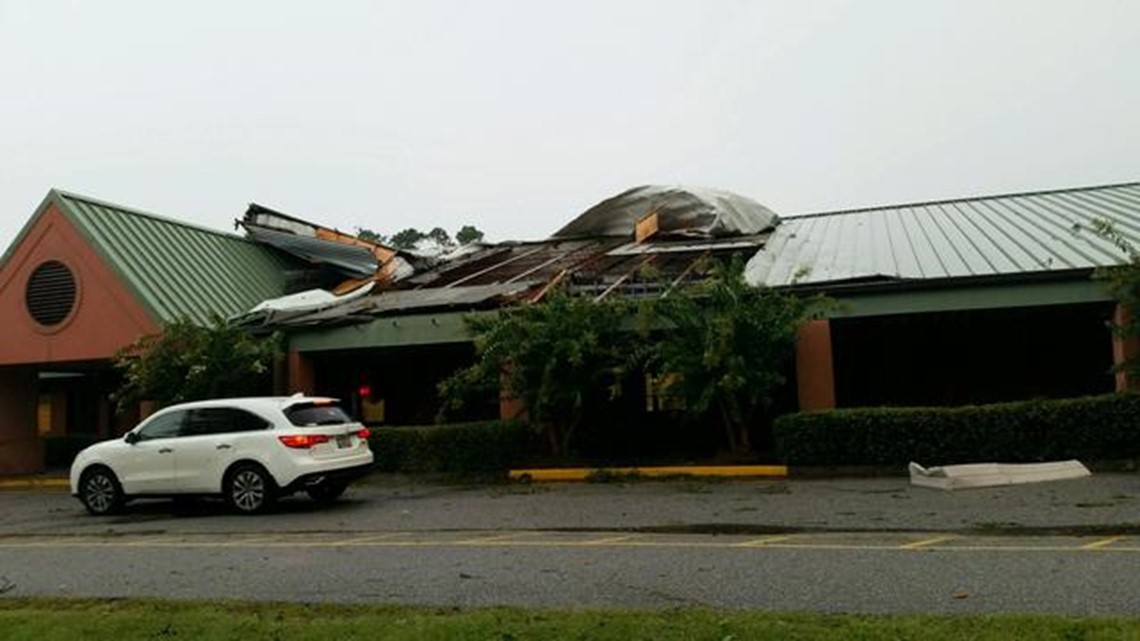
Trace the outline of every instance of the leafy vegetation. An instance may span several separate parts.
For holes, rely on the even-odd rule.
[[[1140,394],[1114,394],[1072,399],[1038,400],[952,408],[859,408],[797,413],[776,419],[774,429],[778,454],[789,465],[904,465],[910,461],[939,465],[994,460],[1009,462],[1030,462],[1076,458],[1086,460],[1114,460],[1140,457]]]
[[[468,317],[467,322],[475,338],[476,362],[442,383],[439,388],[447,409],[458,409],[475,398],[485,398],[488,393],[498,393],[521,400],[527,409],[527,420],[548,442],[551,452],[556,456],[564,455],[588,405],[600,389],[616,393],[627,364],[628,332],[621,327],[628,314],[628,306],[618,300],[596,304],[590,299],[573,296],[562,290],[555,290],[540,304],[518,306],[492,315]]]
[[[706,281],[636,306],[630,301],[608,298],[596,301],[557,288],[540,304],[522,306],[491,315],[471,317],[467,320],[475,339],[477,362],[441,384],[441,394],[450,410],[500,390],[505,396],[521,400],[536,431],[546,437],[551,453],[558,457],[568,453],[575,432],[588,411],[616,398],[629,378],[647,371],[657,374],[665,393],[680,398],[680,410],[696,423],[712,413],[723,427],[729,449],[740,452],[750,449],[749,431],[770,407],[773,389],[783,383],[794,350],[797,327],[819,307],[816,300],[805,300],[746,284],[742,261],[710,265]]]
[[[440,227],[436,227],[425,233],[415,228],[406,228],[388,236],[381,234],[369,229],[357,228],[357,237],[367,241],[390,246],[397,249],[409,250],[416,249],[422,241],[430,241],[439,247],[450,247],[483,241],[484,233],[471,225],[464,225],[456,233],[454,240],[446,230]]]
[[[526,423],[514,421],[487,421],[472,423],[461,423],[442,425],[385,427],[373,429],[370,444],[376,456],[376,469],[387,472],[422,472],[467,475],[501,472],[522,462],[527,454],[530,432]]]
[[[1118,265],[1099,268],[1094,273],[1094,278],[1107,282],[1110,294],[1120,305],[1124,314],[1113,321],[1113,329],[1116,335],[1125,339],[1133,339],[1140,338],[1140,250],[1109,222],[1104,220],[1094,220],[1092,226],[1093,232],[1111,242],[1121,250],[1126,257],[1126,261]],[[1127,358],[1119,367],[1131,377],[1140,378],[1140,358],[1133,356]]]
[[[253,337],[241,328],[227,324],[224,319],[215,316],[209,325],[201,326],[187,319],[167,323],[159,333],[141,337],[117,353],[114,364],[123,376],[123,383],[115,396],[120,409],[131,406],[143,400],[153,401],[160,406],[200,399],[259,395],[270,392],[274,360],[280,352],[278,337]]]
[[[671,374],[671,391],[681,397],[688,412],[699,416],[713,410],[723,426],[730,449],[737,452],[750,450],[749,430],[770,407],[772,391],[785,382],[789,363],[794,354],[798,327],[821,307],[821,299],[804,300],[795,296],[749,285],[744,279],[742,262],[738,259],[730,264],[712,264],[710,277],[685,291],[671,294],[654,302],[649,309],[656,320],[653,325],[663,327],[649,362],[656,371]]]
[[[1130,639],[1140,637],[1140,619],[1024,615],[952,616],[947,615],[889,616],[801,614],[734,609],[681,608],[664,610],[596,609],[445,608],[394,606],[303,605],[132,600],[82,601],[39,599],[0,599],[0,627],[6,640],[62,641],[76,639],[120,641],[162,638],[253,641],[275,639],[411,640],[428,639],[523,639],[670,640],[785,639],[814,640],[877,639],[978,640],[1032,639],[1041,641]]]
[[[481,242],[484,238],[485,234],[472,225],[465,225],[457,231],[455,238],[456,242],[461,245],[466,245],[475,242]]]

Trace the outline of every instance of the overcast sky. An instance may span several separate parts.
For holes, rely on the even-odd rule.
[[[225,2],[0,0],[0,247],[7,247],[51,186],[226,230],[251,201],[345,230],[478,226],[496,240],[542,238],[599,200],[639,183],[692,184],[725,188],[754,198],[782,214],[1140,179],[1140,0],[888,0],[496,1]]]

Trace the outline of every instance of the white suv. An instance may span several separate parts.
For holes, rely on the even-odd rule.
[[[93,515],[113,513],[130,499],[144,497],[177,497],[199,495],[222,495],[238,513],[257,513],[270,508],[279,496],[304,490],[315,500],[328,503],[338,498],[350,483],[370,471],[374,458],[368,444],[369,430],[347,416],[335,399],[299,396],[287,397],[224,399],[180,404],[160,410],[119,439],[99,443],[82,450],[71,465],[70,490]]]

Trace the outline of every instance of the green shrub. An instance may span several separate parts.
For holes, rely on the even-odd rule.
[[[487,421],[482,422],[419,426],[373,427],[370,444],[375,454],[377,470],[390,472],[433,472],[463,475],[505,471],[523,460],[529,449],[532,432],[524,422]]]
[[[95,435],[83,434],[73,434],[75,435],[56,436],[44,438],[44,459],[46,468],[68,468],[78,453],[83,449],[103,439]]]
[[[1075,458],[1085,460],[1117,460],[1140,456],[1140,394],[1114,394],[1061,400],[1038,400],[953,408],[863,408],[805,412],[779,417],[773,427],[778,456],[789,465],[901,465],[910,461],[938,465],[985,461],[1029,462]]]

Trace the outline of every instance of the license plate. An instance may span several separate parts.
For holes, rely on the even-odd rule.
[[[352,442],[351,436],[347,435],[338,435],[336,438],[336,443],[338,448],[347,448],[351,446]]]

